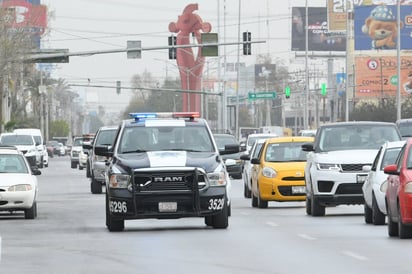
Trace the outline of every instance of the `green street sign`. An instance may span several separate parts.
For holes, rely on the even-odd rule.
[[[276,92],[274,91],[270,92],[249,92],[248,94],[248,98],[249,100],[266,99],[275,99],[277,96]]]

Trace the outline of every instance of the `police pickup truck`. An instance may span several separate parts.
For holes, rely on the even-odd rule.
[[[131,113],[132,119],[122,121],[112,146],[95,146],[94,151],[96,155],[108,157],[108,166],[105,177],[106,193],[106,225],[109,231],[124,231],[124,220],[152,218],[163,219],[173,219],[185,217],[205,217],[205,224],[214,228],[227,228],[231,210],[229,193],[230,187],[230,180],[223,161],[221,155],[240,151],[239,145],[227,145],[223,150],[219,151],[206,120],[199,118],[198,112],[176,112],[172,113]]]

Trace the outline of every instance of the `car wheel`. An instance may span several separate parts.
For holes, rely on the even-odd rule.
[[[372,222],[372,210],[365,202],[364,207],[364,219],[366,224],[371,224]]]
[[[224,204],[224,205],[220,213],[212,216],[212,227],[216,229],[224,229],[228,227],[228,210],[227,199],[226,197]]]
[[[252,207],[257,207],[258,205],[258,200],[256,196],[254,194],[252,190],[251,193],[251,203]]]
[[[39,166],[39,168],[43,168],[44,166],[43,156],[41,156]]]
[[[321,205],[318,201],[317,198],[312,196],[311,201],[311,208],[312,216],[324,216],[325,214],[325,206]]]
[[[412,227],[405,225],[402,221],[402,216],[401,211],[398,205],[398,216],[399,214],[398,221],[398,234],[400,239],[403,239],[412,238]]]
[[[102,192],[102,187],[101,183],[93,178],[91,180],[91,193],[96,194],[101,194]]]
[[[71,168],[75,169],[77,167],[77,163],[75,162],[71,162]]]
[[[372,200],[372,221],[374,225],[384,225],[385,223],[385,216],[380,210],[377,203],[375,195],[373,195]]]
[[[311,201],[311,200],[307,195],[306,200],[306,213],[307,215],[311,215],[312,214]]]
[[[89,161],[87,161],[86,168],[86,177],[89,178],[91,177],[91,174]]]
[[[394,222],[393,222],[390,211],[387,205],[387,211],[388,223],[387,221],[388,234],[391,238],[392,237],[398,236],[398,223]]]
[[[244,197],[247,198],[251,198],[251,192],[246,183],[244,183]]]
[[[260,193],[259,187],[258,189],[258,195],[257,200],[258,208],[267,208],[268,206],[268,201],[264,200],[262,200]]]
[[[124,229],[124,220],[115,220],[110,216],[109,207],[109,201],[107,193],[106,195],[106,225],[109,231],[112,232],[123,231]]]
[[[27,209],[26,208],[24,212],[25,218],[26,219],[34,219],[36,217],[37,213],[37,205],[36,201],[34,201],[31,208]]]

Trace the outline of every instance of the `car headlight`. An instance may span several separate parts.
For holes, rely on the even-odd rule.
[[[111,174],[110,176],[109,183],[109,187],[114,188],[128,188],[129,184],[130,186],[131,177],[130,175],[122,174]]]
[[[32,189],[32,185],[28,184],[21,184],[17,185],[14,185],[9,187],[8,190],[9,192],[26,191],[31,191]]]
[[[318,170],[335,171],[340,171],[340,166],[337,164],[320,163],[317,163],[316,166]]]
[[[271,178],[275,178],[277,176],[277,172],[273,169],[269,167],[264,167],[262,170],[262,174],[264,177]]]
[[[412,193],[412,182],[408,182],[405,186],[404,192],[407,193]]]

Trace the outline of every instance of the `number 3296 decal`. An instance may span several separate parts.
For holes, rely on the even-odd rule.
[[[124,201],[110,201],[109,206],[110,212],[119,213],[127,213],[127,203]]]
[[[224,205],[224,200],[225,202],[224,198],[220,198],[222,199],[211,199],[209,200],[209,204],[208,209],[211,210],[218,210],[222,209]]]

